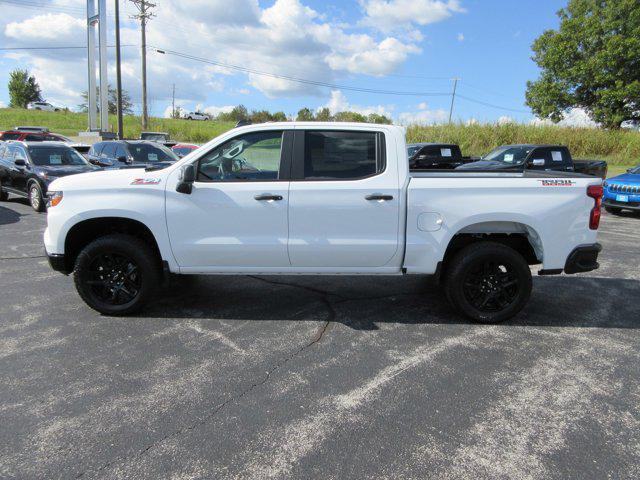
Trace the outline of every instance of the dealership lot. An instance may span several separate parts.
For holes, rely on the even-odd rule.
[[[600,270],[585,275],[535,278],[533,300],[515,320],[499,326],[472,325],[454,313],[432,282],[421,277],[221,277],[189,278],[174,281],[141,317],[103,318],[81,303],[70,278],[50,271],[41,245],[46,216],[35,213],[25,202],[14,198],[0,205],[0,478],[604,478],[638,478],[640,474],[640,266],[640,215],[604,216],[599,239],[603,246]]]

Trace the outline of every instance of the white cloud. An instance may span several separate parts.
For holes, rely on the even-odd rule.
[[[367,27],[358,23],[350,25],[332,22],[300,0],[277,0],[263,9],[257,0],[236,0],[231,7],[228,0],[164,0],[158,3],[147,29],[147,41],[150,46],[185,52],[196,56],[283,76],[313,79],[325,83],[337,83],[344,74],[384,75],[392,72],[421,51],[419,44],[423,37],[417,27],[441,20],[462,9],[457,0],[367,0],[362,2]],[[168,52],[163,56],[150,47],[148,51],[148,87],[151,104],[164,106],[171,97],[172,83],[176,83],[176,96],[194,103],[206,101],[211,91],[247,94],[252,87],[269,97],[290,97],[298,95],[323,95],[323,90],[317,86],[280,78],[248,73],[173,56]],[[52,0],[61,13],[46,13],[7,6],[0,21],[0,44],[27,46],[85,45],[84,0]],[[20,64],[36,73],[44,95],[51,101],[72,107],[81,102],[80,93],[87,89],[86,54],[83,50],[34,51],[21,52]],[[140,48],[125,47],[122,51],[123,85],[136,104],[140,101]],[[123,2],[121,9],[121,36],[123,44],[139,45],[140,40],[139,25],[128,18],[136,9],[128,2]],[[398,7],[401,11],[390,23],[402,22],[409,26],[396,36],[389,31],[380,36],[380,12]],[[109,49],[109,80],[115,84],[114,51]],[[113,31],[108,31],[108,42],[113,43]],[[113,1],[106,5],[110,13]]]
[[[394,108],[392,107],[380,105],[374,106],[360,106],[349,103],[345,95],[339,90],[332,90],[330,98],[326,104],[319,106],[317,110],[327,107],[333,115],[339,112],[347,111],[356,112],[366,116],[372,113],[388,116],[390,116],[390,111]]]
[[[465,37],[463,33],[458,33],[457,38],[457,39],[459,42],[463,42],[465,39]]]
[[[388,32],[410,27],[415,24],[422,26],[442,21],[450,17],[455,13],[461,13],[465,11],[458,0],[359,0],[366,15],[361,24],[373,26],[383,31]]]
[[[421,102],[417,107],[417,111],[403,112],[398,115],[398,120],[401,125],[411,125],[415,124],[422,125],[444,123],[448,121],[448,113],[446,110],[442,109],[431,110],[425,102]]]
[[[234,106],[232,105],[227,105],[225,106],[209,106],[204,108],[204,112],[212,116],[216,116],[221,113],[227,113],[233,110]]]
[[[4,102],[0,100],[0,108],[7,108],[7,104]]]
[[[597,128],[599,125],[591,119],[586,111],[581,108],[572,108],[565,113],[563,120],[557,123],[554,123],[550,120],[546,119],[541,119],[537,117],[533,118],[529,123],[533,125],[543,125],[552,126],[554,125],[564,127],[591,128]]]
[[[517,123],[515,119],[509,116],[500,116],[497,121],[496,123],[499,125],[504,125]]]

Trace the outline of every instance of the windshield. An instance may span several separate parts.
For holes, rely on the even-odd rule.
[[[180,157],[183,157],[192,152],[192,151],[196,149],[192,147],[180,147],[176,148],[173,148],[172,151],[177,155]]]
[[[170,150],[163,146],[140,143],[130,143],[128,146],[130,152],[134,159],[134,162],[139,163],[168,162],[172,162],[178,159]]]
[[[67,147],[45,146],[30,146],[28,149],[33,163],[37,166],[54,166],[65,165],[82,166],[88,164],[86,160],[72,148]]]
[[[155,141],[160,141],[162,142],[166,140],[166,135],[160,133],[156,134],[152,134],[146,133],[141,135],[141,138],[146,140]]]
[[[527,146],[518,146],[514,147],[508,146],[503,146],[495,149],[481,159],[484,160],[500,162],[513,165],[523,163],[527,156],[533,149],[535,147]]]
[[[411,157],[422,147],[418,146],[409,146],[408,148],[407,146],[408,156]]]

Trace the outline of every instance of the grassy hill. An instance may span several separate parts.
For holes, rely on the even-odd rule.
[[[429,141],[458,143],[466,155],[482,155],[500,144],[523,143],[567,144],[576,158],[594,158],[607,160],[611,166],[621,166],[611,170],[615,172],[622,170],[624,166],[640,164],[640,132],[612,131],[589,129],[564,128],[549,126],[536,126],[516,124],[498,125],[493,124],[471,125],[453,124],[455,125],[413,126],[408,128],[407,137],[409,142]],[[17,125],[31,125],[46,126],[52,131],[67,135],[77,135],[79,131],[86,131],[87,119],[86,114],[67,112],[47,112],[0,108],[0,130],[11,128]],[[149,130],[169,132],[173,140],[203,143],[228,130],[235,125],[231,122],[174,120],[161,118],[151,118]],[[138,138],[140,131],[140,116],[126,116],[124,120],[125,136],[129,138]],[[116,116],[109,116],[109,122],[113,127],[116,123]]]

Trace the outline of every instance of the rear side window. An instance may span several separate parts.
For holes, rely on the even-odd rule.
[[[103,148],[104,147],[104,143],[100,142],[91,146],[90,150],[89,151],[89,155],[98,156]]]
[[[117,146],[117,144],[113,143],[107,143],[101,153],[101,157],[106,158],[115,158],[115,153]]]
[[[44,137],[41,135],[37,135],[29,134],[25,136],[25,141],[44,141]]]
[[[21,134],[19,133],[5,133],[3,134],[2,135],[2,140],[16,140],[20,138]]]
[[[379,151],[378,133],[369,132],[307,131],[305,135],[304,178],[310,180],[349,180],[363,178],[381,173],[384,169],[383,155]]]

